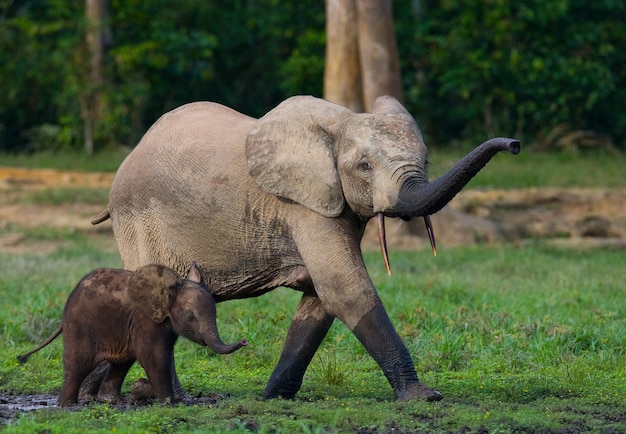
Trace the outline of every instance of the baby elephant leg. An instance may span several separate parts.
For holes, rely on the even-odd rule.
[[[81,385],[85,379],[93,369],[93,361],[74,357],[68,357],[66,356],[64,360],[64,381],[58,400],[58,405],[62,407],[68,406],[77,403]]]
[[[124,380],[129,370],[133,366],[134,360],[129,362],[119,363],[111,363],[111,367],[106,378],[99,391],[97,398],[98,402],[105,402],[114,404],[120,402],[122,399],[121,388]]]
[[[171,354],[165,355],[161,353],[160,355],[151,355],[147,357],[138,357],[138,361],[142,366],[146,372],[147,376],[155,395],[158,400],[163,401],[169,400],[172,402],[177,402],[172,385],[171,366]]]
[[[96,398],[104,381],[111,367],[110,361],[104,360],[97,365],[88,375],[83,382],[80,388],[79,398],[86,400],[92,400]]]

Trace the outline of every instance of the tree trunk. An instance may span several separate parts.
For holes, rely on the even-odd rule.
[[[324,78],[324,97],[328,100],[344,106],[356,112],[363,112],[361,77],[358,46],[357,10],[355,0],[326,0],[326,33],[327,37],[326,50],[326,58]]]
[[[393,24],[392,0],[356,0],[358,13],[358,39],[363,91],[363,103],[366,110],[370,111],[376,98],[383,95],[391,95],[402,102],[403,97],[399,58]]]
[[[370,111],[377,96],[390,95],[401,101],[403,100],[399,59],[393,24],[392,0],[326,0],[326,33],[327,37],[325,74],[324,79],[324,98],[347,107],[356,112]]]
[[[87,24],[86,35],[87,54],[89,61],[86,88],[82,97],[81,108],[84,125],[86,154],[92,154],[94,150],[94,134],[98,121],[102,115],[102,91],[105,79],[104,70],[104,59],[107,48],[111,43],[111,34],[108,24],[108,0],[85,0],[85,11]]]

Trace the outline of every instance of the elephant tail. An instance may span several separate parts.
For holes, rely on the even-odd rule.
[[[103,211],[96,215],[92,217],[90,221],[92,225],[96,225],[110,218],[110,212],[108,207],[103,210]]]
[[[19,356],[17,358],[20,364],[26,363],[29,357],[49,344],[55,339],[62,333],[63,328],[62,323],[49,338],[44,342],[36,348],[29,352]]]

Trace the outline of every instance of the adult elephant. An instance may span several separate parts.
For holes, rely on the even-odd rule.
[[[303,292],[278,363],[264,391],[264,398],[293,398],[300,387],[306,368],[336,317],[346,324],[382,369],[399,400],[417,399],[440,400],[441,393],[419,382],[411,356],[389,320],[364,264],[359,244],[366,224],[373,217],[378,216],[385,259],[383,216],[408,219],[422,215],[430,228],[429,215],[443,208],[498,151],[520,152],[517,140],[500,138],[489,140],[472,151],[444,175],[430,184],[427,179],[427,150],[416,122],[399,102],[390,97],[379,97],[370,114],[357,114],[341,106],[309,96],[292,96],[258,120],[215,103],[200,102],[184,105],[160,117],[121,165],[111,186],[108,208],[91,220],[94,225],[110,217],[124,265],[131,270],[149,263],[161,263],[184,274],[190,261],[196,261],[217,302],[257,296],[283,285]]]

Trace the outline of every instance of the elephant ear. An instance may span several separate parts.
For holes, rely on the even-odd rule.
[[[344,209],[344,198],[336,166],[334,144],[336,135],[346,117],[352,114],[349,109],[312,96],[296,96],[286,100],[259,120],[253,130],[248,134],[246,142],[246,155],[249,173],[262,191],[292,200],[326,217],[337,217]]]
[[[128,284],[128,292],[130,300],[145,314],[155,322],[160,323],[169,315],[171,306],[182,283],[180,276],[173,270],[167,267],[160,265],[147,265],[136,270],[130,278]]]
[[[202,277],[195,261],[192,261],[189,272],[186,279],[193,282],[197,283],[201,283],[202,281]]]

